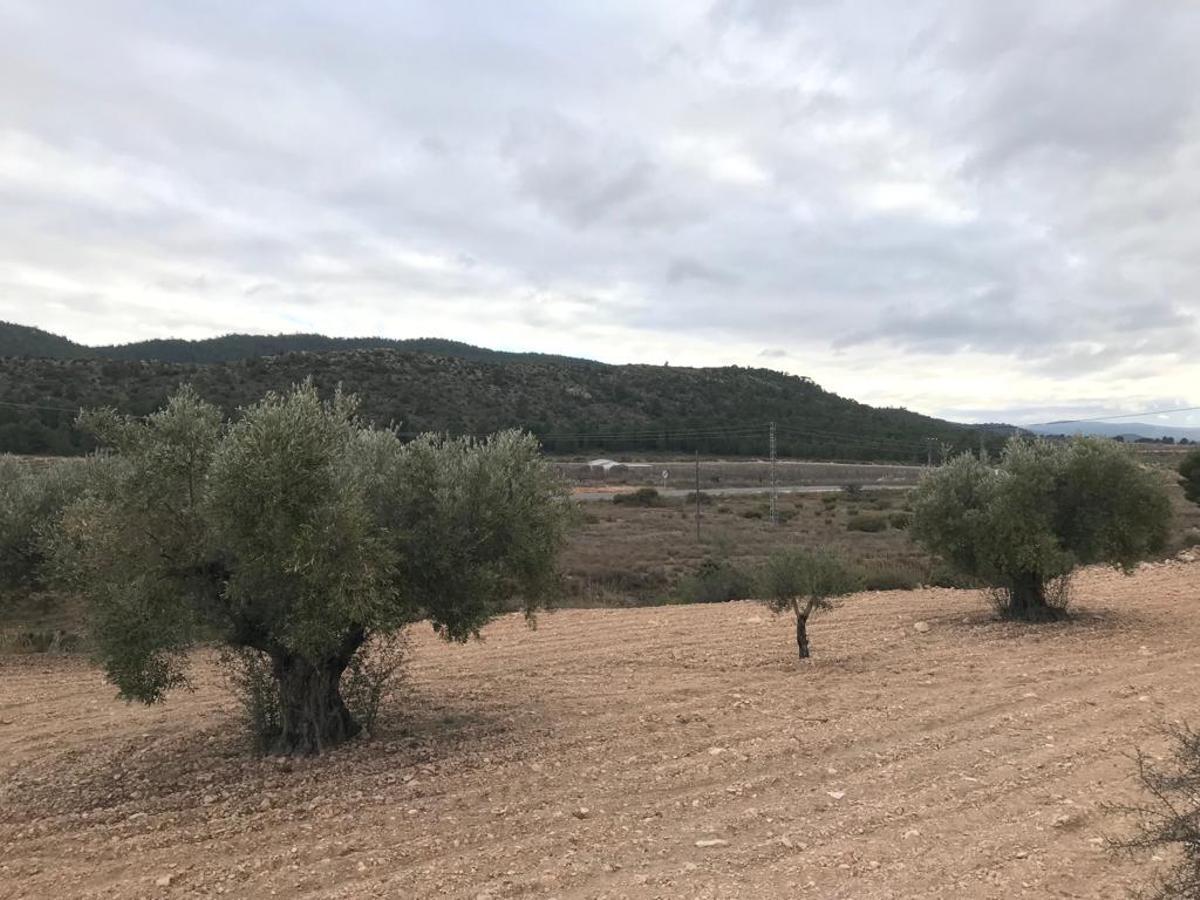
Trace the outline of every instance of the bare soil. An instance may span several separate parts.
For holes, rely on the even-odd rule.
[[[450,647],[419,630],[407,684],[392,698],[376,737],[315,760],[262,760],[245,754],[236,712],[209,655],[197,655],[194,688],[155,708],[127,707],[81,657],[0,656],[0,897],[547,897],[1117,898],[1171,861],[1113,857],[1104,841],[1130,824],[1104,805],[1140,799],[1128,751],[1161,748],[1159,722],[1200,717],[1200,563],[1147,565],[1130,579],[1108,571],[1088,571],[1077,580],[1078,616],[1069,623],[1032,627],[995,623],[974,592],[942,590],[859,595],[811,625],[815,659],[797,663],[788,624],[751,603],[622,610],[565,610],[541,616],[535,632],[514,615],[487,627],[484,642]]]

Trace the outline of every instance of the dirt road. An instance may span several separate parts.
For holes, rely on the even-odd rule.
[[[1082,615],[1070,624],[1028,628],[993,623],[972,593],[941,590],[861,595],[811,626],[815,660],[797,664],[786,624],[751,603],[612,611],[565,611],[543,616],[535,633],[514,616],[491,625],[483,643],[451,648],[418,634],[408,685],[395,697],[379,738],[314,761],[262,761],[244,756],[220,678],[202,659],[194,690],[153,709],[127,708],[82,660],[9,656],[0,663],[0,897],[553,897],[1118,898],[1166,862],[1113,859],[1102,842],[1127,824],[1102,804],[1139,797],[1125,753],[1136,745],[1157,748],[1156,722],[1184,717],[1200,721],[1200,565],[1172,563],[1144,569],[1133,578],[1089,571],[1077,583]]]
[[[611,500],[616,495],[636,491],[634,487],[611,488],[607,487],[577,487],[572,490],[572,496],[575,500],[585,502]],[[840,485],[778,485],[775,490],[778,495],[842,493],[845,489]],[[721,487],[706,489],[703,493],[716,497],[767,495],[772,491],[770,487]],[[673,488],[664,489],[658,488],[659,496],[676,498],[694,496],[694,492],[690,490]],[[865,491],[909,490],[912,486],[902,485],[864,485],[861,489]]]

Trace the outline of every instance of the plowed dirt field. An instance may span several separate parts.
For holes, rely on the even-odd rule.
[[[1162,748],[1158,723],[1200,717],[1200,563],[1144,566],[1134,577],[1089,570],[1076,582],[1078,616],[1070,623],[1033,627],[997,624],[974,592],[941,590],[861,594],[810,626],[815,660],[797,663],[788,623],[749,603],[622,610],[566,610],[541,616],[536,632],[511,616],[486,628],[484,643],[447,647],[418,629],[407,683],[391,701],[376,738],[315,760],[275,761],[246,756],[228,694],[209,656],[197,656],[194,689],[151,709],[126,706],[83,659],[72,657],[0,657],[0,897],[458,897],[901,898],[1122,897],[1171,860],[1114,858],[1103,843],[1130,823],[1104,805],[1140,799],[1126,752]]]

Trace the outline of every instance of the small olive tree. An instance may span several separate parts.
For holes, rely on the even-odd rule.
[[[1169,500],[1161,480],[1115,441],[1081,438],[1063,442],[1018,440],[1009,441],[996,467],[964,454],[924,478],[915,493],[911,535],[929,551],[942,557],[958,571],[991,586],[998,610],[1006,617],[1033,621],[1059,618],[1066,607],[1069,576],[1080,565],[1104,563],[1130,573],[1139,561],[1164,546],[1171,517]]]
[[[808,618],[815,612],[832,608],[835,599],[862,589],[862,574],[828,550],[793,549],[773,554],[759,573],[759,593],[762,600],[776,613],[793,611],[796,622],[796,640],[800,659],[810,658],[810,648],[807,633]]]
[[[571,509],[563,488],[530,436],[507,431],[482,442],[426,436],[404,445],[393,432],[370,429],[356,420],[354,400],[342,394],[325,403],[308,383],[285,395],[269,395],[227,425],[218,411],[186,387],[171,398],[165,409],[142,420],[102,412],[85,415],[82,422],[114,453],[86,496],[67,509],[56,548],[58,567],[90,599],[95,641],[108,675],[126,698],[152,703],[186,681],[186,651],[198,640],[214,640],[233,650],[260,654],[273,680],[278,711],[265,747],[276,754],[315,754],[349,739],[361,729],[342,698],[342,677],[370,637],[394,633],[424,618],[447,640],[464,641],[517,598],[531,612],[556,582],[555,564]]]

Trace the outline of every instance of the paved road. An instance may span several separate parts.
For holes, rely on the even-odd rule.
[[[769,486],[750,486],[748,487],[724,487],[703,489],[703,493],[714,496],[754,495],[767,495],[770,491]],[[786,486],[780,485],[777,489],[779,494],[800,494],[842,492],[844,487],[837,485],[820,485]],[[602,492],[598,491],[578,490],[573,494],[575,499],[582,502],[609,501],[619,493],[631,493],[634,487],[627,490]],[[915,486],[910,484],[890,484],[888,485],[862,485],[863,491],[894,490],[908,490]],[[657,488],[659,495],[663,497],[684,497],[693,492],[693,489],[666,488]]]

